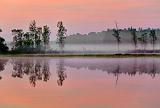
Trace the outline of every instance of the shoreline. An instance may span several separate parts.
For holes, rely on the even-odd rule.
[[[160,57],[160,54],[0,54],[0,57],[72,57],[70,58],[75,57],[83,57],[81,58],[85,57],[83,58],[87,57],[100,58],[120,58],[135,57]]]

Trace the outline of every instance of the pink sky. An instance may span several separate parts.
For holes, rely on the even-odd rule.
[[[28,25],[31,20],[35,19],[39,25],[39,26],[46,25],[46,24],[50,26],[52,30],[52,34],[51,38],[55,40],[55,35],[57,30],[56,25],[56,23],[60,20],[62,20],[68,30],[68,34],[71,34],[79,32],[80,33],[87,33],[93,31],[97,32],[98,31],[106,30],[108,28],[113,28],[114,26],[114,22],[115,20],[119,22],[119,26],[123,28],[131,26],[136,27],[153,27],[155,28],[160,27],[160,0],[0,0],[0,11],[1,15],[0,22],[0,28],[2,28],[4,32],[0,34],[3,35],[7,40],[11,40],[11,35],[10,30],[14,28],[22,28],[27,30]]]

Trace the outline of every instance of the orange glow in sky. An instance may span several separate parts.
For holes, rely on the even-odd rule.
[[[57,31],[56,27],[56,23],[60,20],[62,20],[65,24],[68,29],[68,34],[71,34],[79,32],[80,33],[87,33],[93,31],[100,31],[105,30],[108,28],[113,28],[114,26],[114,22],[115,20],[119,22],[119,26],[123,28],[132,26],[135,27],[153,27],[155,28],[160,27],[160,20],[159,22],[160,16],[160,1],[158,0],[0,0],[0,11],[1,15],[0,22],[0,28],[2,28],[4,32],[3,34],[9,41],[10,33],[11,35],[10,30],[14,28],[20,28],[27,29],[28,25],[28,24],[31,20],[35,19],[39,25],[44,25],[46,24],[50,26],[53,34]],[[52,39],[54,38],[54,34],[53,36],[52,34]]]

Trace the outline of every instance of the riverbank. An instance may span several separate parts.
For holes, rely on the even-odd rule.
[[[113,58],[117,58],[121,57],[119,58],[126,57],[160,57],[160,54],[1,54],[0,57],[100,57]]]

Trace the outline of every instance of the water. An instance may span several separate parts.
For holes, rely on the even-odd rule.
[[[160,58],[20,58],[11,58],[0,58],[0,97],[0,108],[160,108],[160,102],[159,104],[160,97]]]

